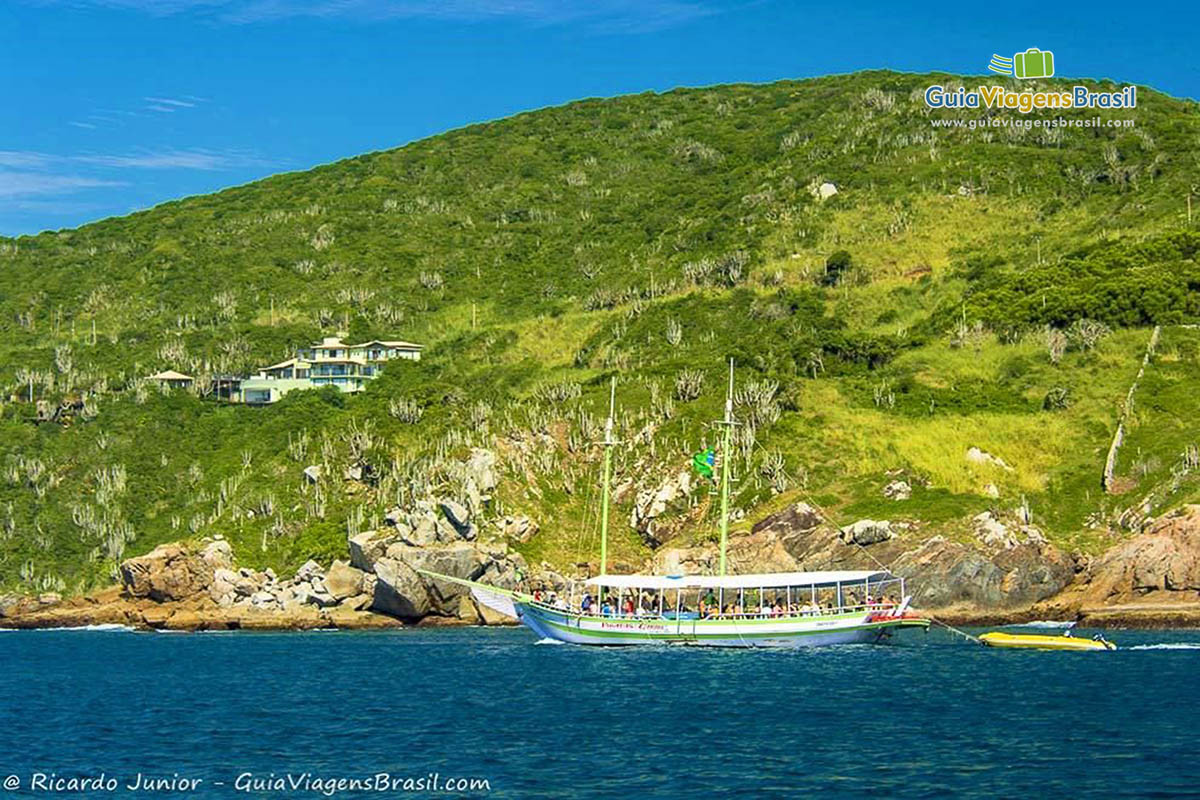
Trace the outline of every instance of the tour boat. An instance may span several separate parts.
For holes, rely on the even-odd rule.
[[[881,642],[901,628],[929,628],[930,619],[911,610],[904,580],[884,570],[832,571],[726,575],[726,556],[728,535],[731,431],[737,423],[733,416],[733,366],[731,362],[724,418],[715,424],[723,427],[720,467],[721,497],[719,575],[607,575],[607,541],[615,404],[615,379],[610,392],[610,410],[605,429],[601,524],[601,574],[571,586],[566,595],[545,597],[425,571],[427,577],[468,586],[478,603],[521,622],[545,639],[584,645],[629,645],[657,643],[731,647],[784,647]]]

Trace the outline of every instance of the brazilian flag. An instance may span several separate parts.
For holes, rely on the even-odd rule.
[[[699,474],[708,479],[712,480],[714,476],[715,456],[715,450],[710,447],[693,455],[692,463],[693,467]]]

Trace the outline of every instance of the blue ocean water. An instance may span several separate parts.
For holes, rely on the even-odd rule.
[[[21,787],[0,797],[47,796],[28,787],[35,774],[120,781],[112,792],[93,784],[74,796],[265,797],[425,796],[407,778],[483,778],[491,789],[462,795],[516,798],[875,796],[1086,797],[1200,795],[1200,736],[1197,731],[1200,632],[1111,632],[1122,649],[1112,653],[1052,653],[988,650],[941,632],[908,632],[887,646],[852,646],[793,651],[713,651],[688,648],[597,649],[541,644],[524,628],[368,632],[155,634],[123,631],[0,631],[0,781],[16,779]],[[127,790],[137,774],[201,780],[191,792]],[[334,779],[363,779],[381,773],[398,780],[396,791],[359,791]]]

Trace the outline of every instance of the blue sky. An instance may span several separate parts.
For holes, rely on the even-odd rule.
[[[741,81],[761,82],[874,68],[983,74],[991,53],[1007,54],[1033,46],[1054,50],[1059,76],[1109,77],[1152,86],[1174,95],[1200,97],[1200,73],[1193,47],[1200,13],[1196,6],[1041,3],[980,4],[978,12],[932,10],[929,4],[899,2],[814,4],[776,0],[3,0],[0,11],[0,234],[11,235],[65,227],[373,150],[388,148],[461,125],[579,98]]]

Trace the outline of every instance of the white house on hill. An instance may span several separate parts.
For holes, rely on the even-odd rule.
[[[241,400],[249,404],[272,404],[292,390],[334,386],[346,393],[361,391],[369,380],[374,379],[388,361],[399,359],[419,361],[423,345],[397,340],[375,340],[357,344],[346,344],[337,337],[326,337],[320,342],[298,351],[296,357],[261,369],[257,375],[241,382]]]

